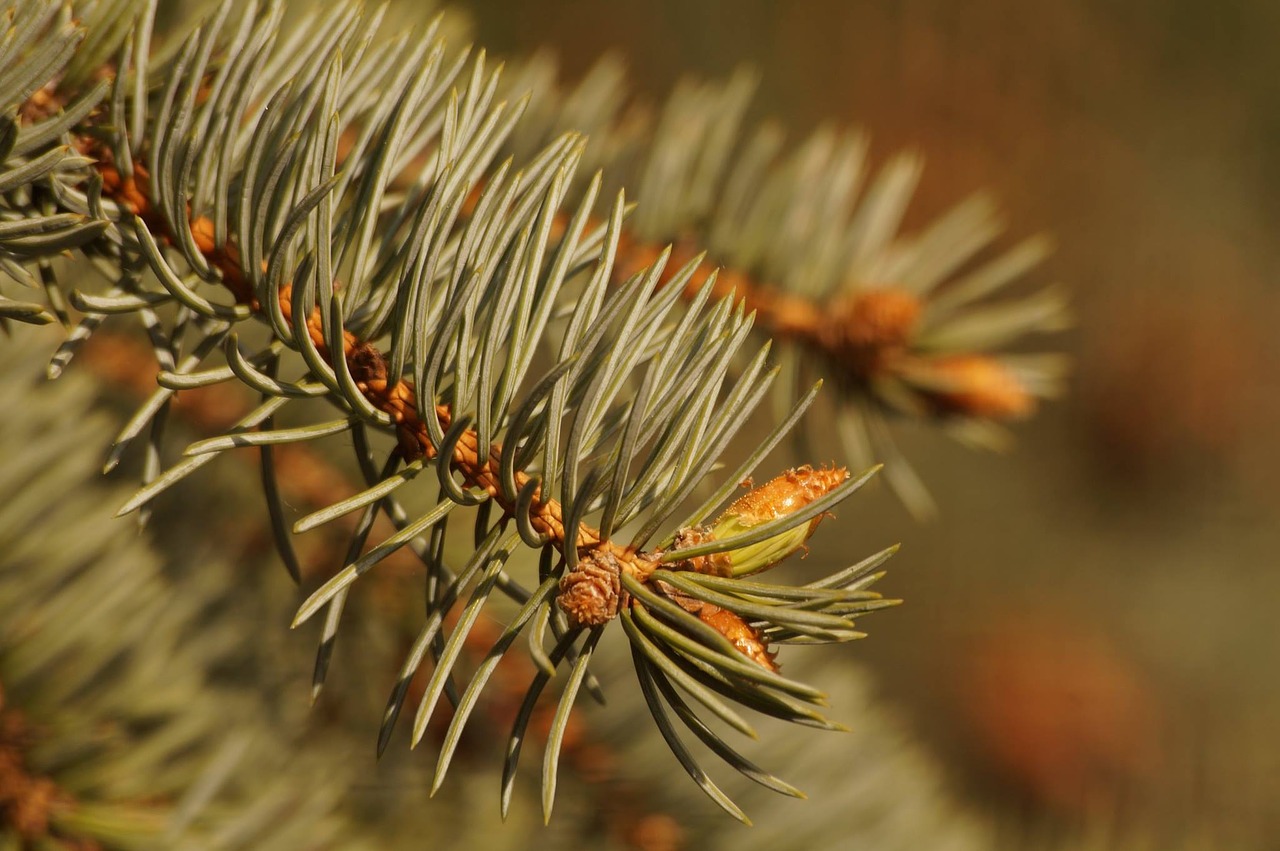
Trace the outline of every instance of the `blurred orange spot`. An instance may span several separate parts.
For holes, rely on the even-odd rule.
[[[1156,696],[1135,664],[1088,624],[1042,612],[998,620],[969,646],[955,675],[962,710],[975,743],[996,770],[1034,799],[1065,814],[1084,814],[1111,801],[1120,787],[1153,779],[1158,769],[1161,716]]]

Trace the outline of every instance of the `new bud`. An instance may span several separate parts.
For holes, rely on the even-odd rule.
[[[709,529],[685,530],[677,541],[678,546],[687,546],[712,540],[720,540],[743,533],[758,525],[795,513],[826,494],[848,478],[848,471],[844,467],[819,469],[807,465],[791,470],[750,491],[727,508]],[[780,562],[802,547],[825,515],[820,514],[808,521],[760,542],[737,549],[692,560],[696,571],[723,576],[741,577],[762,571]]]

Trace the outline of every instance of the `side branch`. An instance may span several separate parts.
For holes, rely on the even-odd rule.
[[[756,314],[756,326],[774,340],[794,342],[828,363],[835,377],[843,386],[866,387],[878,377],[932,378],[926,382],[914,381],[934,416],[958,415],[995,420],[1018,420],[1034,414],[1037,398],[998,358],[982,353],[928,354],[914,350],[913,344],[925,305],[918,296],[892,285],[870,288],[821,302],[761,282],[748,273],[729,267],[720,267],[712,289],[712,297],[737,296],[746,311]],[[651,264],[664,249],[654,244],[628,239],[625,232],[616,271],[620,280]],[[686,284],[685,296],[691,299],[705,282],[715,265],[706,259]],[[674,244],[668,269],[679,269],[698,254],[688,242]],[[664,271],[663,284],[671,277]]]
[[[713,300],[733,296],[747,313],[755,314],[754,326],[772,339],[797,344],[827,364],[839,385],[868,392],[879,378],[905,379],[922,395],[928,414],[937,417],[958,416],[1000,421],[1025,419],[1037,410],[1037,394],[999,358],[983,352],[935,353],[920,350],[916,344],[927,303],[919,296],[891,283],[864,288],[826,300],[811,299],[732,266],[718,266],[713,258],[705,258],[685,284],[683,298],[694,299],[714,270],[716,275],[709,295]],[[621,231],[613,277],[616,284],[651,266],[669,247],[637,238],[630,228]],[[676,273],[703,252],[689,239],[677,239],[670,247],[670,258],[658,282],[664,287]],[[478,202],[481,186],[466,201],[465,212],[470,215]],[[555,221],[559,234],[568,228],[568,218],[561,214]],[[589,220],[583,229],[597,228],[601,222]]]

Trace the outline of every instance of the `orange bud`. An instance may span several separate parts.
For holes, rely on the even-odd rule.
[[[1035,411],[1036,403],[1035,398],[1012,371],[998,359],[984,355],[953,355],[934,359],[926,365],[931,381],[936,380],[938,388],[929,390],[928,394],[942,412],[994,419],[1009,419],[1026,417]]]
[[[191,230],[194,242],[199,250],[206,255],[212,254],[215,250],[214,233],[214,223],[207,217],[201,216],[191,220]]]
[[[837,467],[816,469],[808,464],[787,471],[759,487],[753,489],[730,505],[717,520],[717,526],[729,518],[737,518],[740,525],[750,527],[793,513],[825,495],[848,478],[847,468]],[[811,520],[811,529],[821,520],[820,516]]]
[[[697,613],[698,618],[724,636],[742,653],[771,672],[777,672],[778,666],[774,660],[775,654],[768,649],[768,644],[759,632],[734,612],[704,603]]]
[[[921,311],[920,301],[915,295],[904,290],[893,288],[883,288],[864,291],[854,296],[848,314],[846,332],[850,340],[861,345],[874,346],[904,345],[915,328]]]
[[[906,345],[916,330],[921,310],[920,300],[912,293],[897,288],[882,288],[862,291],[832,304],[826,321],[820,331],[823,347],[859,377],[868,377],[882,367],[886,359]]]
[[[728,507],[710,528],[684,529],[677,537],[677,548],[694,546],[712,540],[729,538],[761,524],[795,513],[828,493],[848,478],[847,468],[839,467],[817,469],[806,465],[791,470],[748,492]],[[811,520],[759,542],[729,551],[691,559],[692,570],[722,576],[743,576],[764,570],[778,563],[803,546],[824,515],[820,514]]]

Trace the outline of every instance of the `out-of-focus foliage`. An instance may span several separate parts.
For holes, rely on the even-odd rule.
[[[977,193],[921,229],[903,225],[924,166],[918,155],[902,152],[877,169],[871,165],[867,136],[824,127],[790,149],[778,124],[768,122],[751,131],[746,119],[757,79],[744,70],[721,82],[679,84],[655,114],[637,105],[616,57],[607,57],[573,86],[557,85],[554,62],[539,54],[518,69],[510,90],[532,92],[531,119],[516,129],[512,150],[531,149],[567,127],[587,128],[591,135],[586,157],[605,166],[611,179],[633,187],[639,201],[621,253],[620,267],[642,266],[669,242],[680,259],[706,248],[705,269],[690,281],[690,293],[712,266],[721,267],[717,291],[736,293],[756,315],[756,327],[776,340],[784,378],[776,385],[780,406],[817,376],[834,385],[829,409],[814,418],[817,451],[829,451],[831,419],[845,456],[857,467],[882,460],[889,482],[910,510],[921,517],[934,515],[933,500],[893,438],[891,425],[904,420],[924,422],[975,448],[1005,449],[1012,440],[1006,424],[1029,417],[1042,399],[1061,394],[1066,357],[1025,351],[1027,337],[1039,348],[1044,333],[1062,330],[1069,321],[1065,294],[1053,287],[1026,296],[1016,286],[1050,251],[1043,235],[1003,246],[1004,219],[987,193]],[[802,440],[802,454],[816,450]]]
[[[271,847],[368,848],[343,805],[350,794],[346,745],[309,749],[262,710],[262,682],[220,682],[218,672],[241,655],[244,624],[236,617],[237,597],[247,591],[225,564],[211,563],[178,579],[165,574],[157,555],[127,526],[112,518],[112,505],[124,492],[92,482],[100,451],[95,444],[110,422],[91,408],[89,384],[78,378],[32,394],[45,358],[11,345],[0,350],[0,481],[9,497],[0,502],[0,713],[4,720],[0,759],[22,757],[0,779],[7,818],[0,818],[0,845],[28,840],[33,848],[92,841],[106,848]]]

